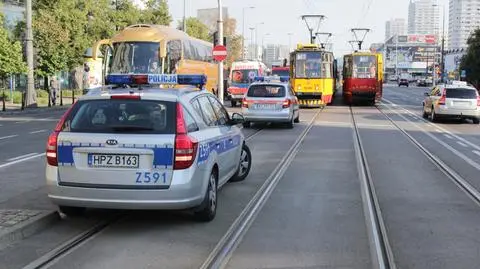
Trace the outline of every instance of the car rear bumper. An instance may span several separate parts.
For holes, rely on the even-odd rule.
[[[290,110],[283,111],[269,112],[252,112],[247,109],[242,109],[242,115],[244,116],[245,120],[245,121],[256,122],[287,122],[291,121],[292,117],[292,114]]]
[[[474,110],[458,109],[445,108],[439,107],[435,109],[435,112],[437,116],[445,117],[458,118],[475,118],[480,119],[480,110],[478,109]]]
[[[206,191],[207,183],[200,180],[185,180],[184,175],[173,176],[171,185],[165,189],[114,189],[100,188],[63,186],[58,184],[57,178],[58,168],[47,165],[47,172],[46,172],[48,196],[53,203],[58,205],[69,206],[93,208],[124,209],[148,209],[171,210],[179,210],[192,208],[201,204]]]
[[[243,99],[244,95],[245,94],[229,94],[231,100],[236,101],[241,101]]]

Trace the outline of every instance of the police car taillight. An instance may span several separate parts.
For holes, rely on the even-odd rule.
[[[283,101],[282,106],[283,108],[287,108],[290,107],[291,103],[291,100],[289,99],[287,99]]]
[[[57,149],[57,144],[58,136],[59,132],[55,131],[48,136],[48,138],[46,150],[47,163],[52,166],[58,166]]]
[[[480,95],[478,96],[477,97],[477,106],[479,106],[480,108]]]
[[[242,107],[244,108],[248,108],[248,100],[244,97],[242,100]]]
[[[446,103],[446,91],[447,90],[443,89],[442,95],[440,99],[438,101],[438,105],[445,105]]]
[[[48,138],[46,147],[46,151],[47,163],[52,166],[58,166],[58,158],[57,154],[58,138],[59,134],[62,129],[64,124],[67,117],[71,112],[71,111],[74,106],[73,104],[64,114],[59,121],[56,126],[53,132],[52,132]]]
[[[194,162],[196,157],[198,146],[198,142],[192,137],[188,135],[183,113],[183,108],[181,104],[177,102],[176,111],[176,128],[174,166],[174,170],[178,170],[185,169],[189,168]]]

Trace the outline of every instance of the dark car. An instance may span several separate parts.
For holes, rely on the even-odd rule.
[[[421,78],[417,80],[417,86],[422,86],[426,87],[427,85],[427,83],[426,78]]]
[[[404,86],[409,87],[409,80],[406,78],[400,78],[398,82],[398,85],[399,87],[403,85]]]

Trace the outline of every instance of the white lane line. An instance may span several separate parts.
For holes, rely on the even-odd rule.
[[[0,128],[1,127],[4,125],[0,124]]]
[[[453,137],[447,134],[443,134],[444,136],[450,139],[453,139]]]
[[[464,143],[460,141],[457,141],[458,144],[464,147],[468,147],[469,146]]]
[[[435,129],[436,131],[442,133],[442,130],[438,129]]]
[[[30,160],[36,158],[40,157],[45,156],[45,153],[42,153],[38,154],[27,157],[13,161],[2,164],[0,164],[0,169],[3,168],[19,163]]]
[[[8,136],[0,137],[0,140],[8,139],[11,138],[19,136],[17,135],[10,135]]]
[[[19,121],[15,122],[15,124],[19,124],[31,122],[31,120],[26,120],[24,121]]]
[[[23,155],[8,159],[8,161],[14,161],[24,158],[29,157],[33,155],[40,154],[38,153],[31,153]]]
[[[480,151],[480,146],[477,145],[459,136],[440,126],[434,124],[427,120],[422,118],[421,120],[422,120],[427,124],[435,128],[436,128],[437,131],[447,133],[457,139],[479,151]],[[407,109],[402,107],[401,109],[411,114],[416,115],[416,114]],[[383,97],[382,101],[385,101],[393,105],[395,104],[384,98]]]
[[[48,130],[43,129],[41,130],[39,130],[30,132],[30,134],[33,134],[45,132]]]
[[[480,151],[473,150],[472,152],[477,155],[480,156]]]

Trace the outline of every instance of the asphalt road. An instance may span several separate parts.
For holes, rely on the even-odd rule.
[[[480,190],[480,127],[469,122],[443,122],[433,124],[421,118],[423,94],[428,88],[408,87],[385,87],[384,100],[376,107],[352,107],[359,130],[392,256],[397,268],[476,268],[480,262],[480,244],[479,239],[480,206],[406,137],[399,128],[403,130],[475,189]],[[349,108],[341,105],[333,105],[324,109],[314,121],[292,161],[254,221],[229,258],[226,268],[373,268],[372,246],[366,219],[355,155],[352,124]],[[291,130],[272,126],[253,127],[263,129],[258,134],[256,129],[244,129],[246,136],[256,133],[249,141],[254,160],[251,173],[245,182],[226,185],[220,193],[217,217],[212,223],[196,223],[183,213],[154,212],[126,212],[123,218],[58,260],[50,268],[198,268],[209,254],[314,117],[317,110],[301,110],[301,123]],[[43,170],[45,141],[61,112],[0,117],[0,207],[8,209],[13,206],[54,209],[45,196]],[[0,264],[5,264],[7,268],[21,268],[35,258],[81,231],[103,216],[97,211],[92,211],[83,219],[69,219],[57,224],[57,234],[51,229],[0,252]],[[52,243],[42,245],[50,236]]]

